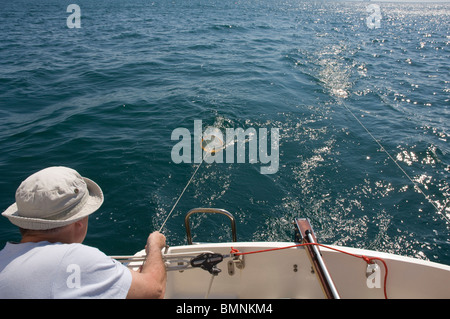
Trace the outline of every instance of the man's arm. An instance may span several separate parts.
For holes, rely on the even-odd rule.
[[[128,299],[139,298],[163,298],[165,293],[166,283],[166,270],[162,256],[161,250],[165,245],[165,236],[157,232],[152,232],[148,238],[146,247],[147,257],[143,266],[139,272],[131,270],[132,276],[132,282],[127,297]]]

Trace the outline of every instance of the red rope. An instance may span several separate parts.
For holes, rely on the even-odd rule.
[[[239,250],[232,247],[230,253],[236,256],[260,253],[273,251],[286,249],[311,245],[316,245],[342,253],[349,255],[354,257],[363,259],[368,264],[372,264],[374,260],[378,260],[382,262],[384,266],[385,270],[384,283],[384,295],[387,300],[387,293],[386,289],[387,283],[388,268],[385,261],[378,257],[368,257],[363,255],[359,255],[351,253],[338,249],[332,247],[317,243],[304,243],[300,244],[292,245],[290,246],[273,248],[261,250],[246,252],[240,252]]]

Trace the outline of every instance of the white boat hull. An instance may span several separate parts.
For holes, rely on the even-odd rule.
[[[234,299],[325,298],[324,292],[313,268],[305,247],[295,247],[286,249],[262,252],[244,255],[244,269],[234,268],[234,273],[230,276],[227,263],[233,258],[226,258],[216,266],[222,270],[211,282],[212,275],[207,271],[200,268],[192,268],[180,271],[168,271],[166,293],[165,297],[169,299],[211,298],[216,299]],[[380,286],[371,287],[374,281],[368,279],[366,272],[368,264],[362,259],[334,250],[339,249],[352,254],[380,258],[385,261],[388,271],[386,286],[387,298],[394,299],[429,298],[450,298],[450,266],[402,256],[366,250],[344,247],[329,246],[319,248],[340,297],[354,299],[367,298],[372,299],[385,298],[384,288],[385,268],[382,262],[376,262],[380,266],[379,279]],[[205,251],[229,255],[232,247],[242,252],[253,252],[262,250],[282,248],[298,244],[290,242],[231,242],[229,243],[199,244],[171,247],[165,253],[166,257],[184,253],[198,254]],[[140,256],[146,252],[142,251],[134,256]],[[140,263],[134,262],[130,266],[138,266]]]

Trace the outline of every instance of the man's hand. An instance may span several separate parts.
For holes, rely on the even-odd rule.
[[[154,249],[162,250],[162,248],[164,248],[166,244],[166,240],[165,236],[157,231],[151,233],[148,238],[147,241],[146,250],[147,256],[149,255],[151,250]]]

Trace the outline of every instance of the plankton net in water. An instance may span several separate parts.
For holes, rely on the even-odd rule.
[[[220,131],[218,133],[214,130],[210,131],[206,130],[202,137],[201,146],[204,151],[208,154],[214,154],[224,149],[225,145],[223,141],[223,137]]]

